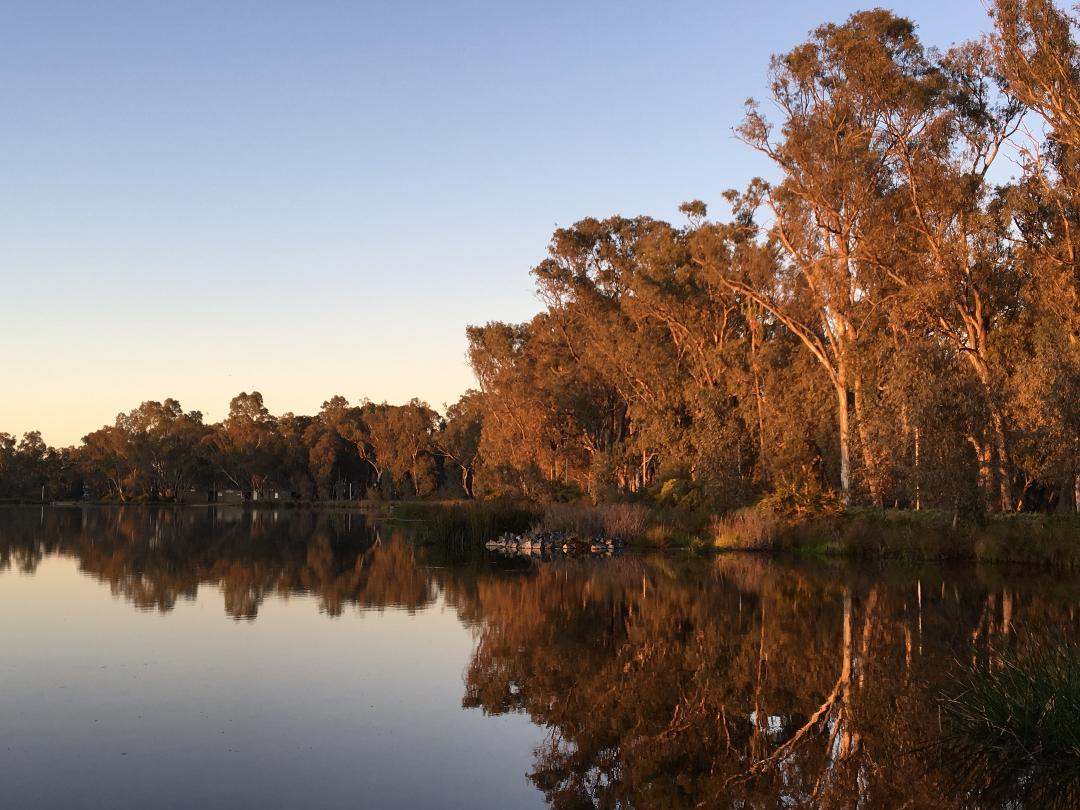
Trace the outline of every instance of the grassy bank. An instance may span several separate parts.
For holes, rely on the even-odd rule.
[[[826,514],[785,515],[754,506],[717,519],[712,526],[713,546],[720,550],[749,550],[871,558],[893,558],[923,561],[965,560],[992,563],[1038,564],[1072,568],[1080,568],[1080,517],[1073,515],[1006,514],[956,520],[953,514],[939,511],[884,510],[854,508]]]
[[[260,501],[210,505],[255,509],[349,509],[409,526],[422,540],[481,544],[506,532],[563,532],[584,538],[619,538],[638,548],[682,548],[697,551],[745,551],[862,558],[886,558],[916,561],[968,561],[1033,564],[1073,569],[1080,568],[1080,516],[1023,513],[957,518],[949,511],[844,508],[835,501],[825,498],[795,505],[778,498],[716,517],[707,510],[686,510],[641,503],[556,503],[543,505],[524,500],[466,501]],[[81,502],[77,505],[126,506],[208,506],[204,504]]]
[[[619,538],[638,548],[681,548],[701,552],[743,551],[857,558],[884,558],[914,561],[968,561],[1046,565],[1061,568],[1080,568],[1080,517],[1073,515],[1009,514],[958,519],[949,512],[843,508],[832,502],[810,504],[809,508],[785,511],[769,501],[715,518],[707,512],[666,509],[640,503],[616,503],[593,505],[585,503],[541,505],[526,501],[399,502],[388,505],[386,518],[412,526],[421,540],[480,544],[505,532],[563,532],[585,538]]]
[[[552,531],[569,531],[584,536],[618,537],[643,548],[686,548],[697,551],[727,551],[732,550],[862,558],[886,558],[916,561],[969,561],[1049,565],[1055,567],[1080,568],[1080,515],[1008,514],[957,519],[951,512],[847,508],[827,499],[796,509],[772,501],[717,517],[701,511],[683,511],[636,504],[554,504],[546,506],[532,527]]]

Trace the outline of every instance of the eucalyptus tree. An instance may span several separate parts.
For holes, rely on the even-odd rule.
[[[479,451],[485,462],[476,485],[487,494],[499,494],[516,491],[534,497],[544,497],[557,480],[587,488],[588,460],[575,412],[580,407],[588,407],[593,397],[593,380],[584,377],[573,353],[566,350],[560,327],[544,312],[525,324],[490,323],[467,328],[469,360],[483,395],[483,428]]]
[[[780,259],[774,276],[757,285],[743,275],[726,274],[721,277],[734,290],[768,311],[802,341],[827,374],[834,392],[839,444],[840,484],[845,497],[850,498],[853,484],[850,448],[851,408],[860,411],[864,394],[858,367],[859,342],[863,337],[862,322],[888,282],[880,273],[876,246],[887,241],[893,178],[886,158],[891,139],[880,123],[889,110],[931,93],[936,80],[928,70],[925,55],[910,22],[882,10],[856,13],[844,25],[827,24],[816,29],[806,43],[772,60],[770,85],[771,97],[782,113],[779,129],[752,103],[738,133],[743,140],[773,160],[784,176],[775,186],[756,182],[735,203],[745,209],[765,205],[770,239],[778,246]],[[873,449],[865,432],[860,437],[871,498],[880,501]]]
[[[7,498],[36,501],[45,497],[69,497],[78,493],[79,476],[74,467],[72,451],[50,447],[43,441],[40,431],[27,431],[20,440],[8,433],[0,433],[0,499]]]
[[[1078,21],[1049,0],[994,0],[993,9],[996,30],[989,40],[995,61],[1011,95],[1041,117],[1046,125],[1045,137],[1034,131],[1021,146],[1025,175],[1026,209],[1019,210],[1017,221],[1024,240],[1042,259],[1041,275],[1047,291],[1046,302],[1067,327],[1072,342],[1080,338],[1080,267],[1077,255],[1080,226],[1080,44],[1077,40]]]
[[[580,402],[569,411],[576,414],[581,427],[580,444],[598,473],[605,465],[619,467],[624,480],[627,472],[621,450],[632,430],[641,454],[640,483],[646,483],[650,459],[682,443],[671,430],[672,423],[689,422],[681,378],[686,369],[668,330],[677,328],[678,313],[664,306],[663,276],[679,263],[681,250],[675,231],[668,224],[645,217],[630,219],[614,217],[604,220],[588,219],[555,231],[548,248],[548,257],[533,270],[540,298],[548,305],[544,323],[553,342],[552,350],[565,357],[560,373],[589,383],[586,387],[566,386],[569,391],[595,390],[596,408],[590,409]],[[684,285],[679,289],[687,300],[692,291]],[[656,274],[648,280],[647,265]]]
[[[440,417],[427,403],[415,398],[400,406],[367,402],[359,408],[363,426],[356,434],[356,447],[361,458],[372,467],[375,473],[376,486],[383,487],[393,494],[407,495],[406,484],[408,480],[415,495],[427,495],[436,488],[438,480],[434,436]]]
[[[1019,234],[1014,245],[1031,277],[1031,348],[1037,351],[1025,373],[1015,375],[1017,421],[1025,427],[1023,450],[1027,469],[1059,480],[1058,503],[1080,510],[1080,429],[1074,406],[1080,391],[1080,161],[1080,47],[1077,18],[1047,0],[997,0],[992,6],[996,29],[989,40],[997,69],[1004,79],[1008,92],[1042,119],[1042,126],[1031,125],[1019,146],[1025,172],[1010,196],[1012,222]]]
[[[316,500],[321,496],[319,475],[324,471],[311,456],[316,450],[310,443],[312,426],[319,421],[317,417],[288,412],[277,417],[277,438],[275,466],[275,480],[291,494],[298,494],[309,500]]]
[[[790,463],[800,466],[809,460],[796,447],[808,432],[804,408],[793,404],[796,398],[803,402],[818,400],[821,392],[806,388],[813,383],[802,365],[804,359],[801,343],[771,309],[762,306],[757,295],[746,295],[747,286],[759,294],[773,287],[779,271],[781,251],[775,242],[762,241],[753,215],[763,187],[755,182],[745,197],[731,192],[726,195],[736,214],[730,223],[706,222],[706,206],[698,201],[683,204],[679,209],[690,216],[692,227],[687,236],[694,267],[709,286],[707,300],[720,315],[724,329],[718,333],[723,366],[721,395],[737,406],[728,413],[727,431],[736,431],[754,446],[748,453],[739,447],[727,463],[748,469],[759,485],[767,484],[772,477],[790,481]]]
[[[997,505],[1004,510],[1012,509],[1012,474],[1002,393],[1005,371],[997,362],[993,344],[996,332],[1006,327],[1022,308],[1021,273],[1007,242],[1007,227],[987,176],[1020,122],[1022,106],[1000,91],[987,48],[974,42],[957,47],[937,61],[922,60],[922,92],[908,94],[884,112],[881,127],[891,140],[886,154],[895,176],[897,205],[893,219],[898,234],[891,254],[880,259],[887,276],[901,287],[905,298],[951,347],[976,376],[990,429],[988,438],[971,435],[987,490],[991,456],[997,484]]]
[[[351,407],[345,397],[337,395],[324,402],[318,415],[306,418],[306,423],[302,434],[307,450],[307,462],[309,471],[319,491],[327,497],[331,497],[337,480],[348,480],[357,484],[356,492],[363,492],[359,485],[367,477],[361,474],[363,463],[357,450],[358,442],[363,442],[363,422],[360,407]]]
[[[138,408],[116,417],[115,428],[124,435],[123,447],[136,474],[138,488],[151,497],[181,500],[191,487],[207,478],[209,461],[201,450],[210,430],[204,425],[201,412],[195,411],[185,412],[177,399],[168,398],[161,402],[151,400],[143,402]]]
[[[209,442],[212,448],[217,470],[242,491],[256,493],[270,482],[276,470],[274,457],[279,449],[277,421],[265,406],[261,393],[254,391],[250,393],[242,392],[230,400],[228,416],[216,429]]]
[[[80,457],[85,474],[94,488],[115,496],[122,501],[128,500],[136,486],[138,471],[129,451],[128,436],[120,427],[107,425],[82,437]]]
[[[18,473],[17,440],[15,436],[6,432],[0,432],[0,497],[13,497],[18,493],[20,482]]]
[[[476,470],[481,461],[480,445],[483,428],[483,416],[484,398],[481,392],[469,389],[457,401],[449,406],[436,438],[436,445],[445,460],[447,466],[455,468],[458,472],[461,489],[466,497],[471,498],[475,496],[474,485]]]

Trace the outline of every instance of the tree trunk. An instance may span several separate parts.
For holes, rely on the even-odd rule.
[[[857,426],[863,460],[866,481],[872,504],[879,509],[883,507],[883,497],[878,465],[864,415],[862,388],[860,375],[856,372],[853,382],[854,390],[854,401]]]
[[[850,503],[850,459],[849,436],[849,416],[848,395],[846,386],[842,375],[835,387],[837,397],[841,488],[844,502]]]
[[[981,347],[985,345],[985,336],[977,333],[970,342],[980,350],[968,354],[987,401],[992,431],[992,441],[995,469],[998,481],[998,497],[1000,510],[1007,512],[1013,509],[1012,489],[1009,471],[1009,461],[1004,426],[1004,420],[999,407],[994,400],[994,391],[991,382],[989,367],[981,352]]]
[[[473,496],[469,482],[470,473],[467,465],[461,465],[463,490],[467,498],[472,500]]]
[[[993,430],[994,446],[999,487],[1000,508],[1002,512],[1012,511],[1013,507],[1011,479],[1009,469],[1009,460],[1006,445],[1005,431],[1003,426],[1004,422],[999,409],[994,403],[990,405]]]
[[[759,370],[757,341],[760,323],[756,318],[751,318],[751,329],[750,356],[757,413],[758,428],[759,480],[763,483],[768,483],[766,443],[764,424],[764,395],[762,391]]]
[[[914,427],[914,477],[915,499],[914,504],[916,512],[921,509],[920,469],[920,431],[919,427]]]
[[[990,450],[973,435],[967,435],[967,440],[974,449],[979,466],[978,474],[979,478],[979,488],[984,507],[990,502],[992,489],[990,457]]]

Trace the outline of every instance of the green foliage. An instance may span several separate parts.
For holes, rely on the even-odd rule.
[[[822,489],[812,485],[802,484],[778,488],[763,496],[757,505],[760,510],[791,518],[822,517],[837,517],[844,513],[845,505],[841,494],[829,489]]]
[[[694,480],[686,466],[674,466],[660,471],[649,489],[649,493],[655,502],[662,506],[690,512],[701,509],[710,505],[711,498],[704,484],[700,481]]]

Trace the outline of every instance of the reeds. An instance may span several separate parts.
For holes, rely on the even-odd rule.
[[[538,511],[535,506],[524,502],[483,501],[468,501],[464,502],[405,503],[395,504],[389,514],[392,520],[415,524],[417,531],[427,541],[467,541],[481,544],[506,532],[520,532],[526,530],[538,517]]]
[[[946,732],[940,744],[941,763],[958,800],[979,805],[1027,808],[1080,807],[1080,649],[1070,644],[1036,647],[1022,654],[993,655],[986,665],[966,667],[957,682],[957,689],[940,700]]]
[[[572,533],[584,538],[600,537],[633,540],[645,537],[655,521],[654,511],[641,504],[629,503],[611,503],[596,505],[577,503],[553,503],[545,506],[543,514],[536,528],[545,531],[554,531]]]

